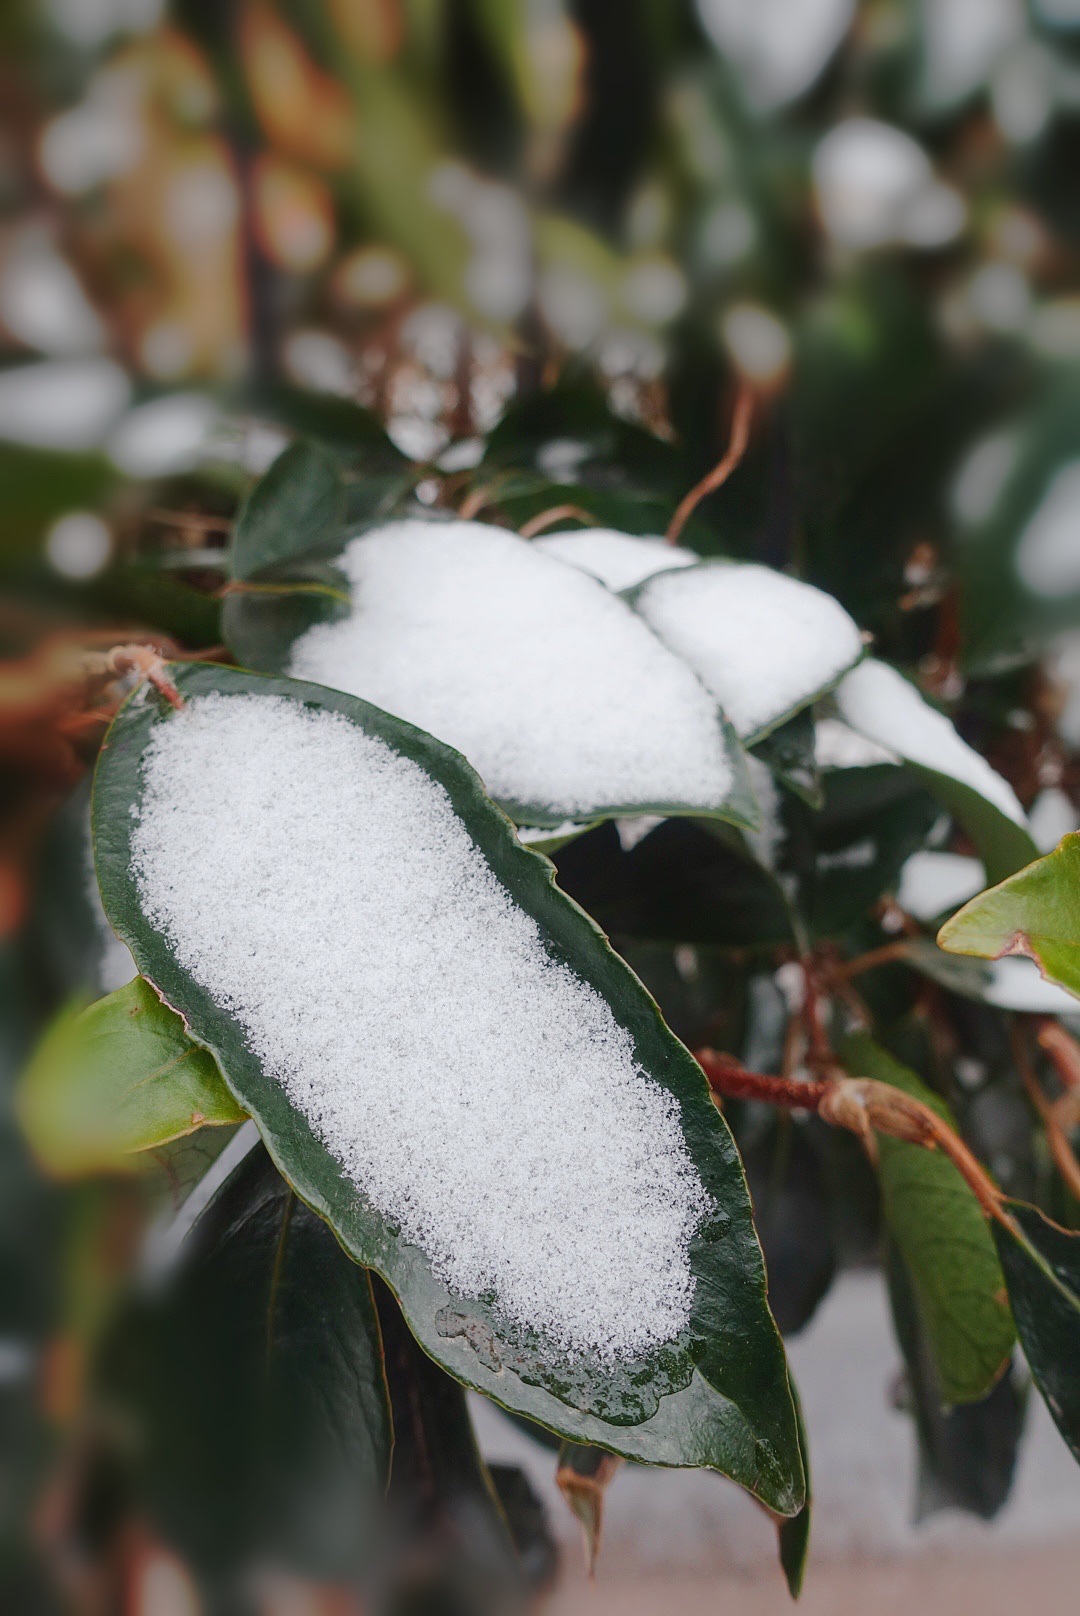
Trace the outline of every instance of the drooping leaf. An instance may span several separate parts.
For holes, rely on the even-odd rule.
[[[618,1457],[602,1449],[588,1445],[564,1442],[559,1451],[556,1469],[556,1482],[569,1508],[582,1528],[587,1568],[590,1576],[594,1574],[601,1545],[605,1493],[621,1463]]]
[[[836,1271],[832,1218],[821,1164],[804,1128],[787,1114],[771,1118],[761,1133],[740,1144],[753,1203],[755,1223],[765,1256],[770,1307],[785,1339],[804,1328],[829,1290]]]
[[[653,575],[626,596],[670,649],[685,659],[720,702],[745,742],[754,745],[828,690],[863,656],[863,643],[857,626],[835,598],[786,574],[764,566],[717,560]]]
[[[932,1352],[944,1400],[949,1404],[973,1401],[985,1396],[1006,1368],[1015,1337],[1002,1274],[987,1223],[974,1196],[953,1164],[938,1152],[886,1136],[878,1136],[879,1170],[885,1222],[910,1272],[920,1318]],[[862,1033],[847,1039],[842,1054],[849,1073],[893,1084],[950,1120],[946,1106],[917,1077]]]
[[[930,704],[898,670],[876,659],[867,659],[843,678],[835,691],[835,702],[843,720],[860,734],[905,762],[966,830],[983,859],[991,880],[1000,880],[1029,862],[1036,850],[1022,810],[1010,785],[958,734],[947,717]]]
[[[268,1566],[326,1580],[344,1580],[368,1570],[381,1547],[382,1502],[389,1478],[392,1432],[380,1337],[368,1276],[348,1259],[321,1220],[298,1200],[260,1147],[244,1160],[197,1223],[178,1267],[124,1309],[101,1352],[99,1394],[129,1422],[135,1439],[134,1496],[163,1539],[193,1565],[223,1601]]]
[[[148,978],[183,1015],[193,1037],[212,1052],[240,1105],[254,1115],[276,1161],[301,1198],[326,1218],[353,1257],[383,1274],[398,1294],[408,1323],[427,1351],[456,1378],[574,1441],[589,1442],[646,1462],[712,1466],[736,1478],[779,1513],[793,1513],[802,1503],[801,1461],[782,1348],[765,1302],[764,1275],[740,1165],[731,1138],[709,1097],[700,1069],[666,1029],[647,994],[588,918],[553,885],[551,864],[522,848],[508,821],[484,796],[479,781],[458,755],[427,736],[348,695],[206,665],[170,669],[188,704],[215,693],[297,704],[306,712],[338,714],[437,781],[510,900],[534,920],[546,950],[603,998],[632,1041],[640,1068],[674,1098],[689,1156],[713,1203],[688,1253],[695,1288],[689,1330],[658,1352],[615,1365],[587,1353],[567,1362],[546,1340],[510,1329],[491,1302],[457,1295],[437,1277],[425,1252],[401,1240],[319,1138],[311,1122],[264,1067],[238,1022],[196,981],[143,910],[133,866],[133,809],[141,802],[146,751],[172,712],[153,695],[130,699],[111,729],[99,763],[94,802],[95,841],[105,907]]]
[[[889,1242],[886,1267],[893,1320],[906,1368],[906,1388],[919,1446],[915,1509],[917,1522],[945,1508],[962,1508],[988,1521],[998,1514],[1010,1494],[1027,1406],[1026,1390],[1019,1385],[1015,1365],[1008,1369],[982,1399],[949,1407],[945,1403],[927,1334],[921,1320],[910,1274],[893,1241]]]
[[[806,1483],[806,1497],[802,1507],[795,1516],[777,1521],[778,1549],[781,1565],[791,1597],[797,1600],[802,1590],[810,1545],[813,1505],[808,1442],[800,1399],[795,1391],[795,1402]]]
[[[313,442],[300,440],[283,451],[249,493],[237,517],[229,551],[230,573],[235,580],[247,580],[317,551],[333,541],[344,518],[345,493],[340,471],[330,452]]]
[[[136,1155],[206,1126],[238,1123],[247,1115],[225,1084],[210,1053],[190,1041],[180,1017],[165,1005],[148,982],[139,978],[87,1008],[73,1008],[62,1013],[44,1039],[20,1084],[17,1099],[18,1117],[38,1159],[54,1174],[71,1174],[137,1166]]]
[[[1080,1236],[1060,1228],[1035,1208],[1019,1202],[1008,1202],[1004,1207],[1011,1220],[1009,1227],[995,1221],[992,1229],[1004,1272],[1019,1338],[1034,1380],[1067,1444],[1080,1463],[1080,1376],[1076,1375],[1080,1354]]]
[[[938,941],[947,951],[995,960],[1010,954],[1024,954],[1035,960],[1044,976],[1080,998],[1080,832],[1065,836],[1055,850],[968,903],[941,928]]]

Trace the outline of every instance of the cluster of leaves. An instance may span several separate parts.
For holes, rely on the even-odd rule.
[[[661,1451],[645,1423],[611,1423],[481,1362],[473,1306],[455,1299],[469,1331],[448,1338],[433,1323],[445,1299],[409,1291],[392,1240],[382,1250],[235,1049],[149,953],[138,963],[185,1015],[198,1043],[143,981],[102,998],[102,932],[87,895],[84,800],[55,817],[55,796],[94,754],[104,716],[35,650],[48,636],[139,635],[276,674],[301,630],[348,608],[334,560],[344,535],[430,499],[519,529],[558,505],[628,533],[662,532],[678,499],[720,455],[748,311],[781,347],[759,390],[751,449],[736,475],[690,519],[683,541],[702,555],[761,560],[829,589],[1011,779],[1026,808],[1048,787],[1077,799],[1077,759],[1051,673],[1080,610],[1080,580],[1066,568],[1050,593],[1024,560],[1024,536],[1077,456],[1075,115],[1068,98],[1075,32],[1037,12],[962,78],[943,76],[930,7],[868,4],[788,111],[750,96],[755,78],[733,44],[714,50],[705,5],[551,8],[561,48],[536,50],[526,5],[178,5],[165,28],[88,53],[12,9],[3,25],[31,70],[17,103],[4,208],[46,219],[95,297],[140,409],[170,401],[149,338],[160,324],[190,334],[181,385],[209,405],[244,342],[253,362],[217,411],[290,447],[256,486],[235,458],[174,459],[142,471],[103,426],[76,448],[15,433],[0,444],[3,617],[3,921],[2,1330],[23,1354],[0,1389],[5,1444],[0,1583],[12,1609],[56,1608],[25,1523],[50,1486],[48,1564],[65,1568],[67,1602],[90,1609],[110,1576],[135,1600],[145,1566],[177,1554],[216,1606],[254,1599],[253,1565],[321,1584],[380,1587],[394,1608],[501,1608],[550,1580],[553,1550],[524,1479],[478,1458],[459,1381],[479,1387],[564,1442],[559,1474],[595,1534],[607,1454],[712,1464],[752,1486],[784,1519],[780,1554],[797,1587],[808,1528],[790,1403],[750,1241],[739,1269],[774,1382],[748,1423],[778,1431],[784,1476],[769,1494],[727,1433],[704,1451]],[[821,769],[812,720],[832,716],[827,692],[813,691],[804,710],[754,748],[780,794],[771,860],[724,821],[672,816],[632,846],[610,819],[552,851],[559,886],[591,915],[661,1008],[648,1037],[704,1105],[700,1078],[667,1034],[788,1073],[821,1052],[930,1104],[993,1170],[1008,1200],[993,1228],[952,1163],[907,1141],[880,1138],[875,1161],[826,1123],[735,1100],[724,1106],[746,1167],[774,1316],[786,1336],[804,1328],[844,1265],[878,1252],[886,1273],[920,1453],[919,1513],[951,1504],[992,1516],[1008,1495],[1026,1404],[1013,1330],[1063,1432],[1076,1449],[1077,1202],[1069,1062],[988,968],[936,948],[934,908],[904,913],[894,901],[912,854],[976,855],[996,880],[1035,854],[1012,823],[960,784],[901,763]],[[825,133],[856,111],[908,130],[967,204],[968,227],[943,247],[854,249],[823,230],[811,163]],[[1069,845],[954,922],[944,941],[986,958],[1024,950],[1075,991],[1075,855]],[[102,104],[109,65],[140,85],[144,157],[71,203],[41,190],[34,156],[47,113]],[[480,311],[469,221],[434,202],[431,176],[449,152],[485,181],[519,186],[533,278],[510,320]],[[215,172],[238,204],[215,250],[169,232],[161,175]],[[85,583],[52,571],[41,540],[68,512],[96,511],[112,532],[113,560]],[[293,338],[314,330],[351,363],[353,398],[298,385]],[[602,304],[604,320],[581,348],[559,326],[545,289],[569,279]],[[413,334],[433,304],[454,309],[452,376],[426,365]],[[1009,121],[1011,61],[1037,62],[1045,107],[1023,135]],[[323,257],[301,267],[288,256],[290,209],[326,225]],[[691,1428],[715,1434],[717,1401],[744,1399],[720,1374],[701,1377]],[[655,318],[631,296],[644,271],[682,288]],[[351,293],[379,253],[391,292],[366,304]],[[630,994],[619,960],[589,941],[590,967]],[[25,341],[1,299],[7,361],[25,364]],[[135,787],[128,778],[106,819],[120,826]],[[468,450],[459,468],[434,463],[447,443]]]

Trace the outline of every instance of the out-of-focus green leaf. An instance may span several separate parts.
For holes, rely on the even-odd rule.
[[[154,1292],[134,1298],[117,1320],[101,1353],[98,1380],[105,1402],[125,1418],[135,1440],[135,1499],[165,1541],[195,1567],[218,1608],[235,1608],[242,1586],[270,1568],[339,1581],[365,1572],[379,1552],[383,1500],[390,1468],[392,1433],[379,1330],[367,1274],[348,1259],[322,1221],[297,1199],[260,1148],[233,1173],[196,1225],[177,1269],[159,1276]]]
[[[147,981],[139,978],[87,1008],[64,1011],[41,1044],[19,1086],[16,1103],[20,1122],[36,1156],[52,1172],[63,1175],[137,1166],[136,1155],[205,1126],[241,1122],[246,1114],[224,1083],[212,1056],[190,1040],[180,1017],[167,1007]]]
[[[1057,849],[968,903],[942,927],[938,939],[942,948],[950,952],[994,960],[1008,954],[1024,954],[1035,960],[1044,976],[1080,998],[1080,832],[1064,837]]]
[[[311,441],[298,441],[283,451],[252,489],[238,515],[228,553],[232,578],[246,581],[333,542],[344,518],[345,494],[342,477],[331,454]]]
[[[878,1136],[879,1170],[885,1220],[911,1275],[918,1311],[932,1352],[944,1400],[949,1403],[971,1402],[985,1396],[1006,1368],[1015,1337],[1002,1274],[986,1220],[974,1196],[953,1164],[939,1153],[886,1136]],[[910,1069],[897,1062],[863,1033],[847,1039],[843,1048],[844,1063],[850,1074],[889,1083],[918,1099],[951,1122],[947,1109]]]

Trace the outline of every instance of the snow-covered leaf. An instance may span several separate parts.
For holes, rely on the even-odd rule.
[[[628,598],[662,640],[692,667],[721,704],[741,738],[754,743],[830,688],[863,655],[861,632],[842,606],[825,592],[765,566],[713,560],[688,569],[663,573],[646,581]]]
[[[214,1057],[240,1105],[254,1116],[276,1162],[302,1199],[327,1219],[353,1257],[387,1277],[424,1349],[456,1377],[565,1436],[650,1462],[717,1467],[786,1516],[803,1503],[802,1464],[782,1348],[766,1305],[764,1274],[739,1158],[696,1064],[664,1025],[653,1002],[586,915],[554,886],[550,862],[526,850],[461,757],[439,742],[353,697],[318,687],[203,664],[169,669],[186,706],[177,712],[151,693],[129,699],[107,737],[94,786],[95,847],[106,911],[147,977]]]

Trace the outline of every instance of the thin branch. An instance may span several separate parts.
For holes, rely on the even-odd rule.
[[[1010,1025],[1010,1040],[1014,1059],[1030,1101],[1043,1126],[1051,1156],[1060,1176],[1073,1197],[1080,1201],[1080,1165],[1068,1138],[1068,1132],[1077,1124],[1076,1109],[1077,1091],[1068,1089],[1055,1101],[1050,1100],[1039,1083],[1020,1023],[1014,1018]],[[1046,1048],[1040,1032],[1039,1041]]]
[[[910,955],[908,939],[900,939],[881,946],[833,967],[832,974],[840,981],[847,982],[869,970],[892,963],[909,960]]]
[[[1080,1091],[1080,1045],[1056,1022],[1047,1018],[1039,1020],[1037,1038],[1040,1046],[1050,1058],[1064,1089],[1071,1091]]]
[[[744,381],[740,386],[735,404],[728,447],[719,463],[685,495],[675,511],[665,535],[667,544],[677,545],[687,521],[702,500],[723,485],[741,462],[748,446],[755,394]]]
[[[569,519],[576,519],[590,526],[599,525],[596,517],[582,508],[571,503],[565,503],[550,508],[537,514],[520,528],[520,536],[527,538],[534,537],[558,521]]]
[[[714,1095],[721,1097],[757,1100],[790,1109],[818,1110],[829,1085],[825,1080],[808,1082],[793,1078],[764,1075],[750,1071],[733,1057],[706,1047],[695,1051],[695,1057],[704,1072]]]
[[[107,663],[110,671],[117,675],[132,673],[147,681],[177,710],[183,709],[185,703],[168,674],[166,660],[150,646],[135,644],[114,647],[108,656]]]

